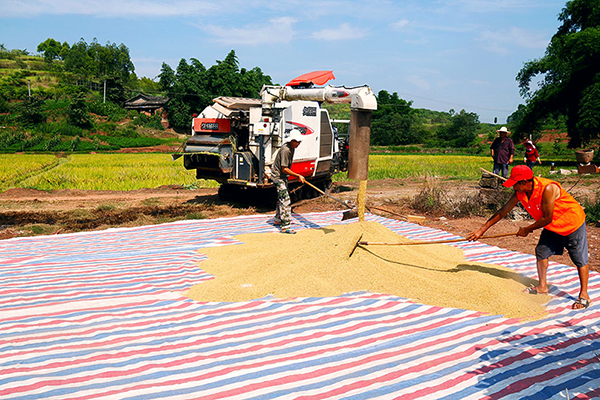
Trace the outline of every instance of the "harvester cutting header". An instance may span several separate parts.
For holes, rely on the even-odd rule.
[[[356,127],[364,124],[364,118],[354,118],[355,113],[367,112],[369,128],[371,111],[377,108],[376,98],[371,89],[365,86],[347,88],[331,86],[313,87],[315,83],[321,85],[334,78],[331,71],[318,71],[294,79],[285,86],[263,86],[259,99],[231,97],[219,97],[192,120],[192,134],[183,147],[185,169],[195,169],[197,179],[214,179],[220,183],[219,196],[235,198],[236,189],[268,189],[273,187],[271,179],[271,166],[277,152],[295,129],[302,135],[302,144],[296,149],[291,169],[325,191],[329,187],[333,174],[341,171],[352,170],[352,132],[361,129]],[[353,116],[350,121],[350,138],[339,136],[327,110],[321,107],[322,102],[331,103],[350,103]],[[302,197],[302,191],[312,190],[306,186],[297,191],[296,198]],[[290,193],[300,185],[290,180]],[[366,156],[368,158],[368,137]],[[366,176],[366,163],[363,171]]]

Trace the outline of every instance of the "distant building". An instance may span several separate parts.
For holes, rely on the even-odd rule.
[[[169,99],[168,97],[158,96],[152,96],[141,93],[136,96],[124,102],[124,108],[130,110],[136,110],[141,113],[151,116],[159,112],[161,113],[161,122],[166,129],[168,126],[168,122],[166,112],[162,109],[167,103]]]

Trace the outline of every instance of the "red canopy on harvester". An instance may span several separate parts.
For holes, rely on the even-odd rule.
[[[297,77],[286,84],[286,86],[298,86],[303,84],[312,83],[318,85],[323,85],[330,80],[335,79],[332,71],[314,71],[302,75]]]

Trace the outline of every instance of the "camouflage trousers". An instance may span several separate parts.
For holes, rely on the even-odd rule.
[[[291,225],[291,200],[289,194],[287,182],[283,180],[275,179],[273,181],[277,189],[278,200],[276,209],[275,220],[277,222],[281,222],[281,230],[289,229]]]

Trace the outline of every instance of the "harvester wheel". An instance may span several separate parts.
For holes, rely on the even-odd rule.
[[[236,192],[238,192],[234,186],[234,185],[227,184],[223,184],[219,187],[218,192],[218,196],[221,201],[225,201],[238,200],[240,199],[236,199]]]

